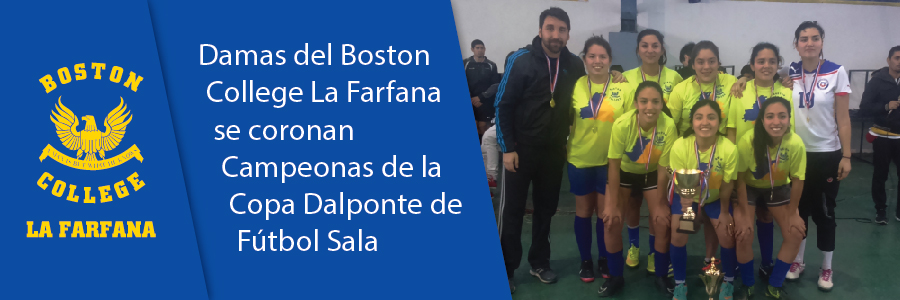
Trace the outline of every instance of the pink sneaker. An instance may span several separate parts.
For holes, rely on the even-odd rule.
[[[820,273],[818,281],[818,288],[822,291],[829,292],[832,290],[833,286],[832,276],[833,272],[830,268],[826,270],[820,270]]]
[[[795,262],[793,263],[792,263],[791,267],[785,278],[785,279],[789,281],[793,281],[798,280],[800,276],[803,272],[805,268],[805,263],[799,263]]]

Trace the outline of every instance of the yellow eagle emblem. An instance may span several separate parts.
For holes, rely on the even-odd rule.
[[[85,121],[85,125],[81,131],[76,130],[79,120],[73,112],[61,103],[61,95],[56,106],[56,111],[52,111],[51,121],[56,125],[57,134],[64,146],[69,149],[78,151],[76,158],[79,159],[86,154],[85,161],[96,161],[95,154],[99,152],[101,159],[105,159],[105,151],[109,151],[117,147],[124,136],[127,125],[131,122],[132,116],[124,103],[124,99],[120,98],[120,103],[116,108],[109,112],[104,120],[105,132],[98,131],[94,116],[90,115],[82,116],[81,120]]]

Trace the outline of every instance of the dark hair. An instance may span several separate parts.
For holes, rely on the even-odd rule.
[[[552,7],[543,11],[540,15],[539,28],[542,28],[545,20],[549,16],[554,17],[566,23],[567,29],[571,30],[570,20],[567,13],[563,10],[557,7]]]
[[[773,145],[773,140],[772,138],[765,129],[763,122],[766,109],[772,104],[778,103],[783,105],[787,110],[789,118],[791,114],[791,106],[787,99],[779,97],[771,97],[762,103],[754,125],[754,135],[752,145],[757,168],[760,168],[764,165],[771,165],[766,156],[767,147]],[[790,124],[784,132],[790,132]]]
[[[741,69],[740,74],[741,78],[742,77],[745,75],[754,73],[751,66],[750,65],[746,65]]]
[[[794,45],[795,45],[799,42],[800,33],[804,30],[811,28],[815,28],[819,33],[820,38],[823,39],[825,34],[824,30],[821,26],[817,24],[817,21],[803,21],[795,31]],[[820,56],[823,56],[823,51],[820,51]]]
[[[690,114],[691,124],[693,124],[693,117],[696,112],[701,108],[705,106],[710,106],[717,114],[721,126],[722,118],[722,112],[719,104],[715,101],[705,99],[699,101],[695,103],[691,109]],[[684,132],[683,137],[687,138],[691,135],[695,134],[695,132],[692,125]],[[722,135],[716,127],[716,132],[718,135]]]
[[[655,36],[659,41],[663,51],[658,61],[658,65],[664,66],[667,61],[667,53],[664,42],[664,36],[659,31],[651,29],[645,29],[640,32],[637,37],[637,42],[638,46],[636,46],[636,54],[640,47],[640,41],[645,37],[651,35]]]
[[[608,41],[601,36],[592,36],[586,40],[582,53],[583,58],[586,56],[587,52],[591,46],[598,45],[604,48],[609,56],[610,60],[612,60],[612,50],[610,45]]]
[[[888,58],[892,57],[895,53],[896,52],[900,51],[900,45],[892,47],[889,51],[889,55]]]
[[[648,80],[643,82],[639,84],[635,90],[635,92],[633,100],[636,106],[638,102],[638,96],[641,91],[648,88],[652,88],[656,90],[660,95],[660,99],[663,103],[662,111],[671,118],[672,115],[666,104],[666,103],[663,97],[664,93],[661,87],[657,82]]]
[[[480,39],[476,39],[471,42],[471,48],[473,48],[477,46],[477,45],[481,45],[484,46],[484,44]]]
[[[679,61],[680,63],[684,57],[686,55],[690,57],[695,44],[694,42],[689,42],[683,46],[680,52]],[[691,65],[690,63],[687,65]]]
[[[750,61],[750,65],[754,64],[754,61],[760,51],[764,49],[768,49],[773,51],[777,59],[777,63],[779,66],[782,64],[783,60],[780,54],[778,47],[770,43],[766,42],[760,42],[752,48],[751,53]],[[743,70],[742,73],[743,75]]]
[[[712,51],[715,57],[719,60],[719,49],[712,41],[704,40],[697,43],[693,48],[691,53],[691,57],[689,63],[689,65],[693,66],[695,58],[696,58],[701,50],[707,49]]]

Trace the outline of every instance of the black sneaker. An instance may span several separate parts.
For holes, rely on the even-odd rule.
[[[516,290],[515,283],[513,278],[509,277],[508,279],[509,287],[512,295],[515,291]]]
[[[604,282],[601,286],[598,291],[600,297],[609,297],[614,295],[620,291],[624,286],[624,277],[620,276],[612,276]]]
[[[553,270],[549,268],[537,268],[530,270],[530,274],[538,278],[541,282],[549,284],[557,282],[557,276]]]
[[[765,295],[770,298],[782,300],[790,299],[787,294],[783,287],[776,287],[769,285],[768,285],[765,292]]]
[[[887,217],[886,216],[886,212],[882,210],[876,212],[875,222],[876,224],[887,225],[888,223]]]
[[[593,282],[595,278],[593,266],[593,262],[590,260],[586,260],[581,262],[581,268],[579,272],[579,275],[582,281],[587,283],[592,282]]]
[[[668,277],[656,277],[656,286],[659,291],[666,294],[668,297],[672,297],[675,289],[675,284],[673,279]]]
[[[760,278],[764,281],[768,281],[768,280],[770,276],[773,272],[774,266],[772,265],[768,265],[770,266],[761,266],[758,270],[758,274]]]
[[[610,278],[609,271],[608,263],[606,258],[602,257],[598,260],[598,270],[602,277],[606,279]]]

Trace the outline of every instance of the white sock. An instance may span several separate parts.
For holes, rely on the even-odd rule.
[[[833,251],[823,251],[823,259],[822,268],[823,270],[827,270],[832,269],[832,261]]]
[[[804,259],[804,256],[805,248],[807,240],[804,238],[801,242],[800,244],[799,251],[794,261],[794,262],[799,263],[803,263]]]

